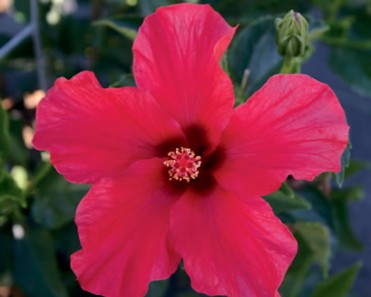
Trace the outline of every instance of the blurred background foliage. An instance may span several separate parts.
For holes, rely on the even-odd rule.
[[[36,106],[56,78],[60,76],[70,77],[81,70],[90,69],[96,73],[103,86],[115,86],[136,85],[131,72],[132,58],[131,47],[143,18],[160,6],[182,2],[167,0],[50,0],[32,1],[20,0],[0,0],[0,252],[0,297],[35,297],[93,296],[82,291],[69,267],[69,256],[80,247],[73,220],[76,207],[89,186],[68,184],[50,165],[48,154],[34,151],[31,144]],[[214,0],[206,1],[188,0],[193,3],[209,3],[226,18],[230,25],[241,25],[222,64],[234,82],[238,103],[243,102],[273,74],[281,72],[285,58],[278,54],[275,41],[275,19],[283,16],[292,9],[305,15],[309,23],[309,45],[300,63],[310,61],[317,44],[325,43],[329,48],[328,67],[358,94],[371,94],[371,0],[286,0]],[[311,183],[289,180],[277,192],[265,197],[279,217],[290,227],[298,241],[300,249],[280,289],[283,297],[328,297],[357,296],[350,290],[362,265],[359,261],[335,274],[331,268],[337,252],[346,249],[356,252],[362,250],[362,244],[353,231],[348,212],[348,205],[363,198],[363,188],[344,181],[369,165],[364,162],[350,160],[350,146],[343,157],[343,171],[336,175],[324,173]],[[190,289],[188,278],[181,267],[171,279],[151,284],[148,297],[184,297],[201,296]],[[3,50],[19,33],[27,31],[28,24],[34,24],[40,33],[39,49],[34,35],[23,38],[9,51]],[[32,12],[32,5],[36,5],[38,15]]]

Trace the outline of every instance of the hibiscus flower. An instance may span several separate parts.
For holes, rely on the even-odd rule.
[[[296,253],[297,244],[289,230],[274,214],[271,208],[261,197],[278,189],[289,174],[298,179],[311,180],[322,171],[340,171],[340,156],[347,145],[348,128],[344,113],[335,95],[329,87],[305,75],[275,75],[244,104],[234,109],[234,95],[232,82],[218,65],[237,28],[232,28],[208,5],[180,4],[161,8],[144,20],[133,46],[134,58],[133,69],[137,87],[102,88],[91,72],[82,72],[70,79],[59,78],[37,107],[36,132],[33,142],[36,149],[50,151],[52,165],[68,180],[75,183],[88,183],[93,186],[77,207],[76,222],[82,248],[72,255],[72,267],[83,289],[96,294],[112,297],[133,297],[144,296],[151,281],[168,278],[177,268],[181,260],[195,290],[208,295],[225,295],[233,297],[279,297],[278,290],[287,269]]]

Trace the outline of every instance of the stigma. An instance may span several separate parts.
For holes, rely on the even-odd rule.
[[[162,163],[169,168],[168,172],[169,176],[169,180],[185,181],[189,182],[193,179],[197,178],[199,174],[199,169],[201,165],[201,157],[196,155],[192,150],[188,148],[181,147],[174,150],[168,153],[168,159]]]

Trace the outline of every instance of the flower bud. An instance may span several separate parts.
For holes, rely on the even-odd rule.
[[[307,21],[301,14],[292,10],[286,14],[283,19],[277,18],[275,23],[276,31],[276,42],[279,54],[283,56],[290,57],[304,57],[305,52],[309,45],[309,36],[308,32],[309,26]]]

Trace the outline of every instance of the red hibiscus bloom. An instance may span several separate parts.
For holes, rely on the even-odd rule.
[[[244,104],[233,110],[234,96],[232,82],[218,64],[235,31],[209,6],[181,4],[159,9],[144,21],[134,45],[134,71],[137,87],[103,89],[91,72],[82,72],[69,80],[59,78],[38,107],[34,145],[37,149],[49,151],[55,168],[71,182],[92,184],[91,188],[78,207],[76,218],[82,249],[72,256],[72,268],[83,288],[96,294],[113,297],[126,296],[135,297],[145,295],[150,281],[168,278],[176,269],[181,259],[195,290],[210,295],[270,297],[278,296],[278,288],[297,250],[296,242],[290,232],[273,213],[269,205],[260,196],[276,191],[287,176],[310,180],[323,171],[339,171],[340,157],[347,143],[348,128],[343,110],[329,87],[305,75],[275,75]]]

